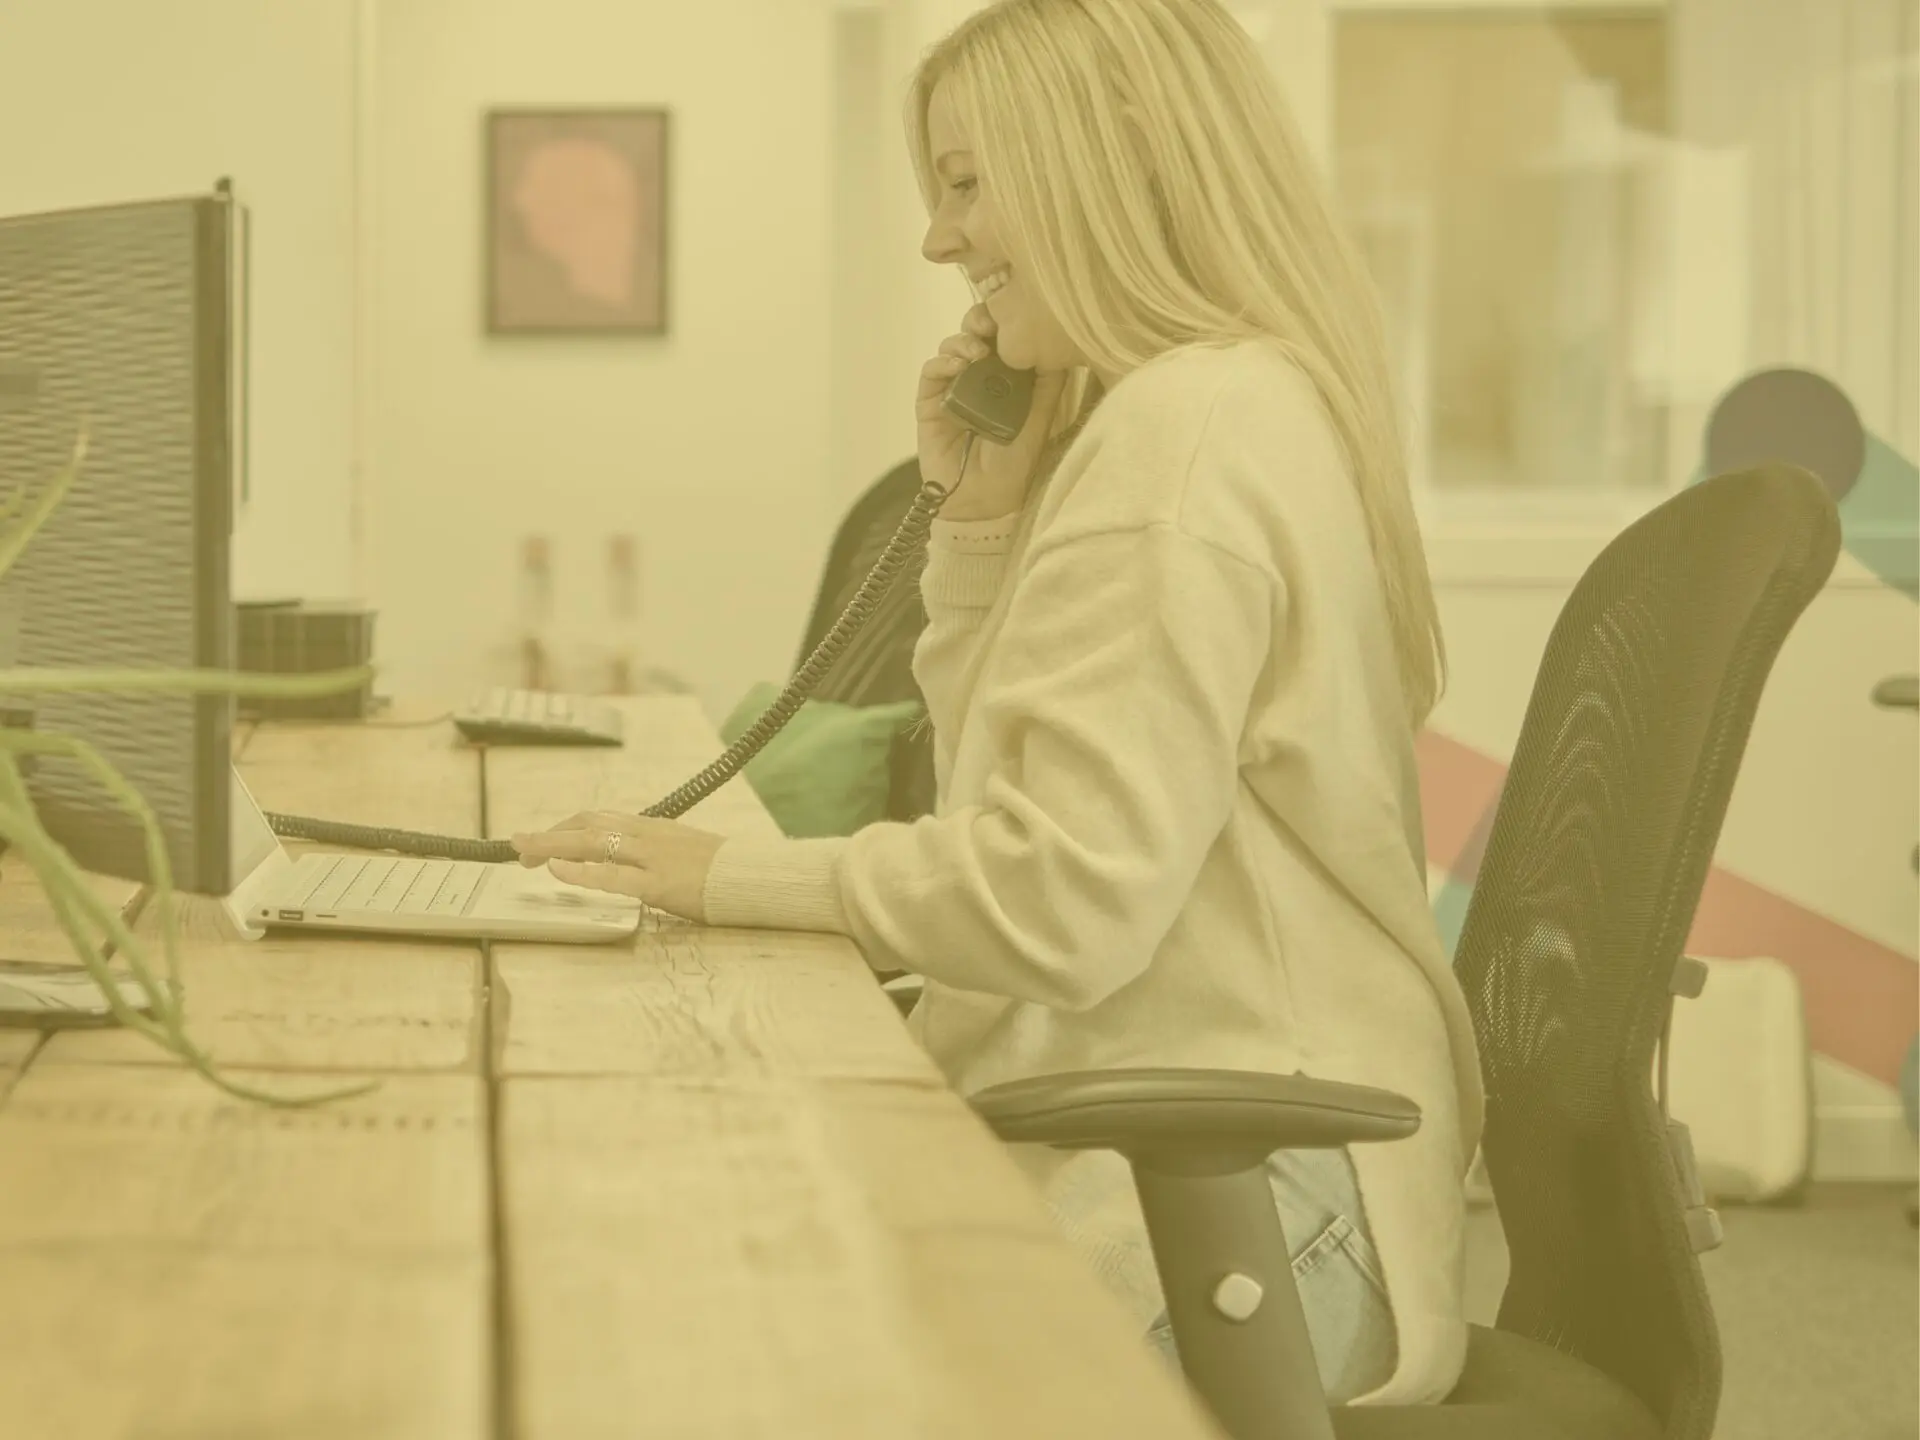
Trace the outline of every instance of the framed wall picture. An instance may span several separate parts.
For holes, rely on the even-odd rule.
[[[658,108],[494,110],[486,115],[486,218],[485,301],[488,332],[494,334],[665,334],[667,329],[667,174],[669,114]]]

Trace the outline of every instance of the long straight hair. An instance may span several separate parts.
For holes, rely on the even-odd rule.
[[[941,82],[973,145],[978,173],[1033,288],[1090,364],[1072,377],[1054,432],[1077,428],[1100,395],[1090,369],[1123,374],[1175,349],[1266,339],[1307,375],[1324,405],[1364,512],[1411,724],[1423,725],[1443,690],[1446,664],[1444,641],[1408,482],[1403,426],[1377,294],[1309,158],[1276,82],[1243,26],[1216,0],[1001,0],[968,18],[927,52],[915,74],[907,105],[908,148],[930,213],[938,206],[942,187],[929,150],[928,110]]]

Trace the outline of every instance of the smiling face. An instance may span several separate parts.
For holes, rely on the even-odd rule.
[[[961,265],[998,326],[997,346],[1001,359],[1012,368],[1058,373],[1088,364],[1032,285],[1000,229],[992,198],[983,191],[972,146],[951,104],[945,81],[934,88],[929,104],[927,136],[941,192],[923,244],[923,256],[933,263]]]

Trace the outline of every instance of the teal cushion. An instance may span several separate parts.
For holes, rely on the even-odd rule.
[[[868,707],[807,700],[788,722],[744,768],[744,775],[783,832],[790,838],[845,836],[886,817],[889,788],[889,760],[894,737],[924,715],[917,700]],[[729,746],[746,733],[778,697],[781,687],[764,683],[753,687],[721,725],[722,742]]]

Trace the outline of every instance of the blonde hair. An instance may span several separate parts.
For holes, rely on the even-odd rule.
[[[915,74],[906,111],[909,148],[930,214],[942,189],[929,152],[928,106],[942,81],[974,148],[977,173],[1029,281],[1092,367],[1121,375],[1179,347],[1273,341],[1311,379],[1327,412],[1365,514],[1411,722],[1424,724],[1444,686],[1445,646],[1408,483],[1402,425],[1376,291],[1332,208],[1268,68],[1240,23],[1215,0],[1001,0],[967,19],[926,54]],[[1054,432],[1076,430],[1099,398],[1098,383],[1083,369],[1072,378]]]

